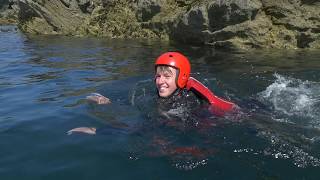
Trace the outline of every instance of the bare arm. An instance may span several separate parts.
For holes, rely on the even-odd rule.
[[[110,99],[98,93],[93,93],[86,97],[86,98],[88,101],[93,102],[99,104],[109,104],[111,103]],[[67,134],[70,135],[74,133],[83,133],[93,135],[97,134],[96,133],[96,128],[92,127],[77,127],[79,128],[74,128],[68,131]]]
[[[86,100],[97,103],[98,104],[110,104],[111,102],[112,101],[108,98],[98,93],[93,93],[85,98],[88,99]]]
[[[68,131],[67,134],[70,135],[74,133],[84,133],[92,135],[95,135],[96,133],[96,128],[90,127],[77,127],[79,128],[75,128]]]

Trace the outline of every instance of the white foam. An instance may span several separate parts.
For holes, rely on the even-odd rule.
[[[266,88],[266,90],[258,94],[261,101],[267,104],[270,104],[276,112],[283,114],[289,117],[296,116],[296,117],[309,118],[313,125],[320,126],[320,115],[319,113],[320,109],[319,105],[320,99],[320,82],[303,81],[299,79],[283,76],[279,74],[274,74],[275,81]]]

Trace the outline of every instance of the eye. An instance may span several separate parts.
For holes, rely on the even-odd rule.
[[[165,75],[164,73],[164,77],[167,79],[170,79],[172,76],[172,74],[167,73]]]

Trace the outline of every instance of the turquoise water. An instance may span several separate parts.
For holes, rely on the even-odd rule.
[[[210,49],[151,41],[117,40],[106,40],[95,38],[84,38],[53,36],[27,36],[22,34],[12,26],[2,26],[0,32],[0,179],[320,179],[320,173],[320,80],[320,51],[273,51],[269,50],[244,52],[218,51]],[[172,126],[165,126],[156,121],[156,108],[152,102],[154,97],[153,74],[153,62],[158,55],[169,50],[178,50],[185,53],[191,59],[193,76],[198,78],[218,95],[236,102],[243,110],[236,116],[220,118],[200,112],[195,115],[195,119],[200,125],[193,128],[186,128],[178,123]],[[112,99],[112,105],[100,106],[88,103],[85,98],[92,92],[98,92]],[[67,135],[67,131],[74,127],[98,127],[98,135],[77,134]]]

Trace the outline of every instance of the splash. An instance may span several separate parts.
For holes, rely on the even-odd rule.
[[[140,101],[147,97],[151,97],[153,92],[151,92],[152,87],[149,86],[152,85],[152,79],[148,79],[146,80],[142,80],[136,83],[132,91],[129,96],[131,105],[134,106],[138,104],[139,106],[139,101]]]
[[[305,81],[285,76],[278,74],[274,74],[275,81],[271,84],[263,91],[258,94],[258,99],[264,104],[271,108],[270,116],[272,120],[279,121],[275,123],[268,121],[263,124],[257,125],[262,129],[257,135],[270,141],[270,146],[259,152],[264,155],[269,155],[277,159],[291,159],[295,166],[305,168],[311,166],[316,167],[320,167],[320,159],[312,153],[314,145],[318,143],[320,124],[320,83],[306,80]],[[261,123],[261,119],[257,122]]]
[[[312,126],[320,127],[320,120],[319,122],[320,114],[320,82],[302,81],[302,80],[284,76],[277,74],[273,74],[276,79],[273,83],[266,88],[266,90],[258,94],[259,99],[264,103],[269,104],[278,114],[282,115],[291,122],[295,122],[296,121],[291,119],[307,119]]]

